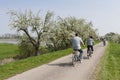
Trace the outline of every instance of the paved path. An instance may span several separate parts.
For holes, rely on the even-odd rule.
[[[71,56],[73,55],[69,55],[62,58],[56,60],[52,62],[38,67],[27,71],[17,75],[6,80],[89,80],[89,79],[97,64],[99,63],[100,59],[104,52],[106,47],[102,45],[102,43],[95,45],[94,48],[95,50],[93,55],[91,56],[93,57],[88,60],[89,59],[83,59],[81,63],[76,65],[74,68],[71,64]],[[83,57],[87,56],[86,55],[86,50],[85,48]]]

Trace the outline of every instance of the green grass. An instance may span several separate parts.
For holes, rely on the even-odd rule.
[[[4,43],[0,43],[0,60],[5,58],[12,57],[18,54],[16,52],[17,48],[17,45],[13,44]]]
[[[120,44],[112,43],[110,43],[107,49],[106,53],[102,59],[101,62],[100,66],[101,66],[98,76],[98,79],[96,80],[120,80],[120,75],[119,77],[120,73]]]
[[[72,50],[71,47],[70,49],[62,50],[50,53],[41,55],[41,56],[32,57],[22,60],[21,60],[14,62],[3,65],[0,66],[0,80],[3,80],[7,78],[15,75],[16,74],[21,73],[34,67],[40,66],[41,65],[52,61],[56,59],[66,55],[71,54]]]

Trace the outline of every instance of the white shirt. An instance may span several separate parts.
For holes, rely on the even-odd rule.
[[[81,49],[81,47],[80,43],[83,42],[81,38],[77,36],[76,36],[72,38],[72,45],[73,49]]]
[[[89,38],[87,41],[87,45],[93,45],[94,41],[92,38]]]

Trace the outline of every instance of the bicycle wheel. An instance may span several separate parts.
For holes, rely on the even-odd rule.
[[[73,53],[72,60],[72,65],[75,66],[75,60],[74,55]]]
[[[88,60],[89,58],[90,50],[89,52],[88,50],[87,55]]]
[[[93,51],[89,50],[87,55],[88,59],[91,57],[92,57]]]
[[[73,53],[72,62],[73,66],[75,66],[76,65],[78,56],[74,54]]]

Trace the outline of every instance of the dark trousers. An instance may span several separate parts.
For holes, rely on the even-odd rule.
[[[94,51],[94,50],[92,45],[88,45],[87,48],[87,54],[90,49],[93,51]]]

